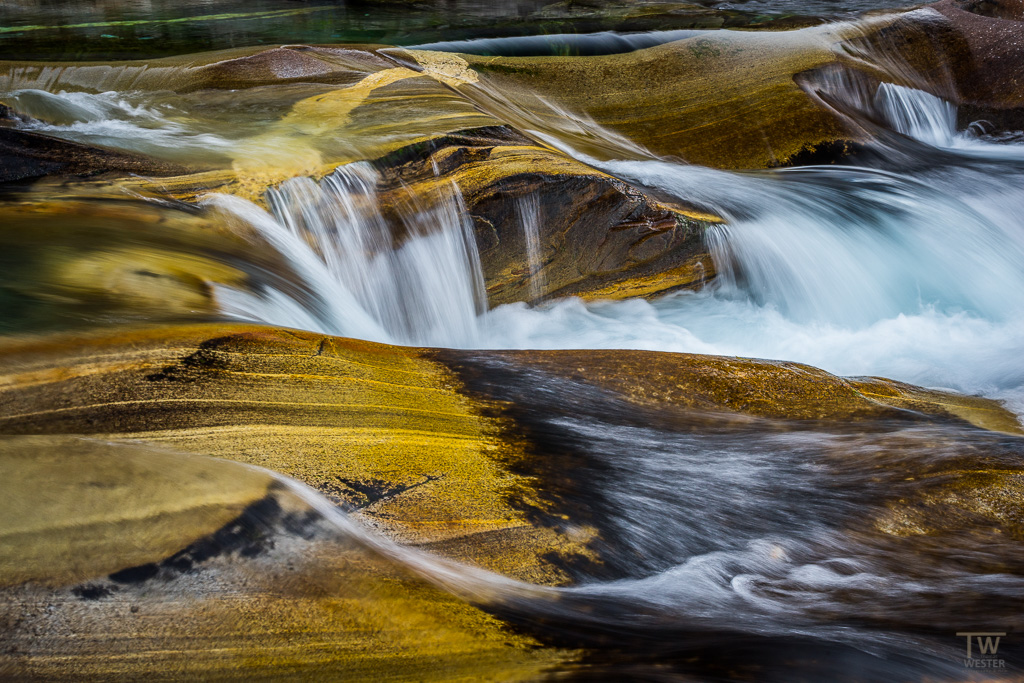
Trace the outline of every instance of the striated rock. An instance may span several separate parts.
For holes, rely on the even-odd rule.
[[[248,90],[274,85],[261,99],[286,102],[294,108],[267,131],[239,145],[231,166],[242,191],[257,196],[250,186],[266,186],[295,174],[321,175],[333,164],[377,157],[411,144],[474,127],[504,125],[552,136],[598,158],[647,158],[650,154],[676,156],[693,163],[722,168],[764,168],[838,159],[872,140],[872,133],[821,101],[807,85],[808,75],[839,66],[881,80],[919,87],[963,105],[971,115],[993,111],[993,118],[1019,120],[1021,89],[1019,21],[1014,4],[941,1],[925,9],[870,16],[861,20],[779,32],[709,30],[671,43],[625,53],[572,57],[559,56],[501,57],[394,48],[292,45],[269,48],[246,48],[142,62],[94,63],[0,63],[0,90],[171,90],[180,94],[209,89],[236,89],[242,99]],[[304,99],[283,86],[305,88]],[[212,184],[211,177],[190,184]]]
[[[398,151],[373,162],[382,173],[383,207],[392,224],[401,225],[399,214],[407,206],[427,203],[454,182],[473,221],[490,305],[576,295],[588,299],[659,295],[683,287],[699,287],[714,277],[714,268],[702,235],[710,224],[721,222],[721,218],[667,198],[663,200],[552,149],[540,145],[515,130],[503,127],[463,131]]]
[[[1023,433],[1019,419],[1000,405],[988,399],[961,395],[927,389],[883,378],[873,377],[869,378],[850,378],[849,383],[859,392],[872,399],[895,407],[928,413],[945,413],[965,420],[985,429],[1015,434]]]
[[[301,479],[371,520],[375,527],[405,541],[443,542],[452,555],[537,581],[559,581],[558,571],[538,558],[558,548],[572,556],[576,537],[541,528],[531,530],[510,500],[537,499],[530,482],[509,473],[507,464],[528,458],[530,436],[517,432],[516,417],[532,411],[534,389],[520,395],[517,388],[549,378],[599,406],[617,421],[634,419],[620,406],[633,405],[640,423],[701,419],[704,414],[730,414],[791,421],[966,424],[963,419],[1021,434],[1014,417],[993,402],[921,390],[881,380],[851,382],[800,364],[634,351],[471,352],[414,350],[292,331],[240,325],[209,325],[143,330],[117,336],[28,338],[4,341],[0,361],[4,369],[0,434],[91,434],[109,438],[139,438],[193,452],[253,463]],[[493,400],[508,401],[509,391],[518,403],[512,413],[494,412]],[[492,554],[497,547],[520,549],[515,557]]]
[[[833,29],[809,29],[779,34],[715,31],[663,45],[624,54],[571,58],[549,57],[487,57],[461,55],[480,78],[478,83],[461,86],[458,90],[490,111],[498,111],[508,122],[523,128],[542,128],[558,134],[566,110],[626,138],[632,143],[657,155],[674,155],[692,163],[723,168],[761,168],[782,163],[806,146],[848,137],[856,132],[808,98],[793,81],[793,75],[835,60],[829,44],[838,39]],[[609,156],[599,135],[569,135],[586,153]],[[390,51],[413,62],[423,58],[423,53]],[[634,158],[643,153],[635,149]]]
[[[4,433],[104,434],[104,438],[137,438],[204,455],[225,457],[266,467],[300,479],[368,518],[375,527],[407,542],[445,542],[454,556],[538,582],[559,581],[560,572],[539,558],[561,547],[571,551],[574,541],[548,530],[524,528],[524,518],[505,503],[503,491],[515,481],[499,465],[509,446],[493,441],[489,421],[452,387],[448,371],[414,351],[306,333],[241,326],[202,326],[143,331],[121,338],[7,341],[2,365],[11,371],[0,430]],[[50,404],[60,394],[63,408]]]
[[[0,534],[0,622],[4,646],[0,654],[0,677],[16,679],[137,680],[140,675],[160,678],[273,680],[298,675],[406,680],[450,680],[452,676],[492,675],[507,680],[533,679],[545,668],[575,655],[560,649],[539,650],[535,639],[509,632],[497,620],[456,597],[425,584],[329,523],[268,473],[225,461],[135,444],[115,444],[100,440],[50,436],[0,438],[0,457],[5,475],[0,485],[0,510],[6,523]]]
[[[569,58],[553,56],[515,57],[460,55],[474,75],[453,86],[485,110],[522,130],[538,129],[567,141],[580,150],[597,157],[643,158],[646,153],[676,156],[692,163],[721,168],[761,168],[827,161],[847,154],[873,139],[872,132],[818,100],[805,86],[808,74],[839,65],[879,80],[920,88],[968,107],[984,107],[1002,111],[1019,108],[1022,84],[1019,26],[1010,7],[996,18],[966,12],[946,0],[923,10],[866,17],[859,22],[811,27],[785,33],[709,31],[686,39],[628,53]],[[390,56],[429,71],[436,54],[412,50],[387,50]],[[566,127],[566,118],[575,118],[581,126],[575,130]],[[604,130],[625,140],[612,140]]]
[[[0,536],[0,587],[32,581],[58,587],[162,560],[237,518],[244,509],[265,497],[272,480],[268,474],[215,460],[184,456],[156,448],[66,437],[41,436],[0,438],[0,457],[5,475],[0,500],[0,515],[5,520]]]
[[[594,350],[512,351],[436,351],[434,356],[455,369],[471,388],[486,376],[485,367],[495,372],[503,363],[607,390],[628,402],[651,409],[685,412],[727,411],[771,419],[850,422],[895,420],[912,422],[925,417],[942,420],[966,421],[984,428],[1024,435],[1024,430],[1015,415],[993,400],[929,390],[882,378],[842,378],[810,366],[792,362],[644,351]],[[495,386],[510,378],[498,372]]]
[[[271,678],[313,670],[325,675],[433,679],[468,671],[515,679],[579,656],[552,643],[607,644],[607,632],[559,632],[558,620],[526,620],[490,590],[531,590],[517,584],[481,582],[435,558],[419,568],[445,591],[412,580],[407,573],[420,560],[309,509],[310,500],[264,474],[197,456],[203,454],[268,467],[306,482],[379,535],[534,583],[563,584],[577,578],[622,578],[663,560],[656,544],[645,558],[620,533],[622,487],[615,458],[659,448],[684,449],[693,436],[732,450],[791,435],[784,445],[817,444],[807,463],[862,505],[834,531],[858,552],[892,564],[891,574],[931,580],[951,562],[989,572],[1018,573],[1021,510],[1020,425],[994,402],[925,390],[877,378],[846,380],[800,364],[638,351],[464,351],[403,348],[250,325],[196,325],[2,340],[0,346],[0,458],[12,464],[0,488],[24,532],[35,534],[38,562],[19,564],[19,542],[5,545],[3,611],[7,647],[0,655],[0,671],[9,676],[115,679],[158,671],[181,676]],[[911,601],[895,625],[886,607],[858,602],[840,606],[875,626],[930,628],[929,610],[935,600]],[[462,600],[472,600],[540,636],[511,635],[494,619]],[[1014,605],[990,605],[990,619],[1000,627],[1014,623]],[[643,627],[626,625],[615,637],[643,643]],[[129,529],[138,543],[129,548],[111,545]],[[177,517],[161,515],[171,501],[186,501]],[[32,578],[57,588],[20,583],[33,566]],[[969,607],[979,598],[962,591],[957,602]],[[67,523],[81,509],[84,528]],[[598,439],[586,447],[573,436]],[[978,543],[993,552],[971,554]]]

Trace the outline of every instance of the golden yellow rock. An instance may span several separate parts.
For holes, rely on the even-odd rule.
[[[140,439],[186,452],[223,457],[272,469],[310,484],[379,531],[398,541],[426,545],[445,555],[535,583],[564,583],[568,562],[597,560],[589,546],[599,532],[549,496],[544,480],[526,473],[543,466],[526,432],[502,408],[502,374],[491,380],[487,363],[560,377],[659,416],[669,424],[744,415],[777,420],[773,429],[793,429],[802,420],[837,425],[862,424],[949,425],[954,437],[965,419],[986,427],[1022,433],[1013,416],[994,402],[876,381],[846,380],[801,364],[639,351],[546,351],[470,352],[412,349],[248,325],[200,325],[136,330],[131,333],[9,338],[0,345],[0,434],[83,434],[105,439]],[[527,400],[515,410],[538,410]]]
[[[158,204],[109,195],[68,197],[40,192],[21,202],[9,202],[0,207],[0,247],[5,253],[8,316],[0,325],[8,329],[81,325],[84,320],[116,316],[123,320],[193,318],[217,313],[214,285],[248,288],[254,280],[234,264],[244,264],[253,271],[270,265],[284,275],[288,267],[271,254],[251,254],[250,236],[241,230],[232,230],[209,215]]]
[[[628,400],[647,407],[681,411],[728,411],[781,420],[826,420],[839,422],[904,419],[913,412],[942,419],[962,420],[990,430],[1024,435],[1024,429],[1014,414],[992,399],[932,390],[881,378],[843,378],[804,364],[783,361],[643,351],[583,350],[559,350],[551,351],[487,351],[487,357],[507,359],[523,367],[537,368],[561,377],[610,390]],[[459,352],[438,351],[439,356],[451,363],[459,363]]]
[[[0,437],[0,517],[5,521],[0,532],[0,586],[32,581],[55,585],[63,585],[162,560],[237,518],[247,506],[267,496],[272,477],[268,474],[223,461],[185,455],[139,444],[116,444],[100,439],[86,439],[63,436]]]
[[[986,429],[1016,434],[1024,433],[1020,422],[1016,416],[994,401],[984,398],[926,389],[883,378],[850,378],[851,385],[866,396],[877,401],[902,408],[940,414],[944,411]]]
[[[802,149],[851,137],[857,131],[809,97],[794,80],[795,75],[838,61],[831,47],[843,37],[839,29],[818,27],[782,33],[714,31],[683,40],[629,53],[582,57],[519,57],[461,56],[478,76],[479,82],[457,86],[459,91],[511,125],[528,130],[539,128],[570,139],[581,150],[600,157],[621,156],[634,144],[633,158],[643,158],[644,150],[660,155],[674,155],[692,163],[722,168],[762,168],[783,164]],[[620,144],[601,135],[601,128],[624,136],[629,142]],[[577,132],[566,128],[567,115],[575,115],[581,127]],[[394,51],[414,62],[422,53]]]
[[[498,620],[455,596],[422,583],[401,568],[335,533],[314,530],[306,502],[286,491],[270,474],[229,462],[137,444],[58,436],[0,437],[0,514],[6,523],[0,535],[0,614],[5,646],[0,653],[0,677],[21,679],[46,678],[133,680],[146,676],[211,680],[243,676],[248,680],[278,680],[282,677],[387,678],[398,680],[456,680],[490,676],[506,680],[533,680],[546,667],[574,658],[574,652],[540,648],[534,639],[509,632]]]
[[[0,433],[85,433],[116,439],[140,438],[188,452],[224,457],[270,468],[311,484],[325,494],[358,510],[374,527],[404,542],[444,542],[453,556],[539,583],[564,582],[563,572],[540,558],[549,552],[582,553],[586,536],[571,538],[546,528],[535,528],[505,500],[508,489],[525,484],[501,465],[519,445],[497,441],[495,420],[482,417],[480,407],[459,393],[448,369],[413,350],[314,334],[239,325],[141,330],[128,335],[14,340],[2,342],[0,392],[4,397]]]

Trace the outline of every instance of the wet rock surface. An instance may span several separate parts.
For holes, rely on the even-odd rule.
[[[1007,632],[1001,674],[1018,677],[1024,554],[1024,434],[1014,404],[1018,267],[1013,179],[1024,172],[1004,147],[1024,124],[1022,5],[1016,0],[947,0],[917,9],[850,16],[857,9],[650,2],[362,3],[335,5],[159,1],[148,15],[116,1],[81,9],[81,23],[30,3],[0,9],[0,55],[0,182],[0,677],[21,680],[278,680],[285,678],[432,680],[963,680],[962,630]],[[636,350],[631,346],[743,353],[782,328],[788,337],[771,355],[820,358],[861,369],[886,339],[885,361],[919,384],[983,391],[1007,402],[877,377],[841,377],[800,362]],[[492,351],[473,347],[571,344],[616,349]],[[936,378],[927,368],[955,356],[948,348],[968,349]]]

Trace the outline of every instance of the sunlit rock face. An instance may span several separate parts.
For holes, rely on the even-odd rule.
[[[1024,550],[1024,368],[1024,191],[1024,18],[1019,1],[956,1],[906,9],[806,1],[732,7],[651,1],[286,4],[270,1],[111,2],[73,8],[26,2],[0,11],[0,677],[15,680],[812,680],[1009,680],[1020,676]],[[978,641],[965,660],[964,633],[1002,633],[998,646]]]

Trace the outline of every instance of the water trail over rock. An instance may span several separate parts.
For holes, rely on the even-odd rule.
[[[446,188],[433,207],[412,210],[402,214],[402,231],[409,236],[401,244],[380,210],[376,190],[378,175],[367,163],[346,165],[318,183],[306,178],[295,178],[267,192],[271,214],[240,198],[211,194],[205,201],[246,221],[268,245],[283,254],[303,280],[291,291],[270,291],[257,295],[221,287],[220,296],[225,313],[238,317],[301,327],[313,327],[326,332],[395,343],[430,345],[475,345],[478,333],[477,318],[485,306],[486,296],[472,224],[457,188]]]
[[[431,208],[407,206],[402,218],[409,239],[396,245],[375,201],[375,173],[366,165],[348,165],[318,184],[304,179],[291,180],[270,193],[273,216],[241,200],[215,198],[208,201],[242,212],[304,275],[297,288],[268,291],[257,297],[235,291],[221,291],[224,311],[237,317],[401,343],[494,348],[638,348],[801,360],[839,374],[883,375],[916,383],[1000,396],[1024,410],[1024,377],[1015,359],[1021,354],[1024,277],[1024,208],[1022,147],[981,141],[967,133],[954,133],[952,108],[937,97],[888,84],[864,95],[863,103],[909,145],[901,150],[914,165],[904,168],[813,167],[771,172],[737,174],[657,160],[604,162],[567,150],[585,161],[625,179],[713,208],[730,221],[705,233],[719,275],[702,292],[676,294],[652,303],[636,300],[611,303],[551,302],[530,310],[520,303],[481,314],[484,299],[470,218],[455,191]],[[531,248],[532,211],[529,197],[517,207],[531,270],[544,255]]]
[[[1003,485],[1016,486],[1021,440],[958,426],[870,424],[853,429],[797,428],[769,420],[738,421],[733,417],[695,413],[665,424],[630,410],[589,386],[479,358],[489,371],[495,398],[517,402],[516,418],[528,421],[534,442],[538,482],[573,520],[586,519],[601,531],[593,546],[604,562],[579,575],[580,584],[562,588],[534,587],[373,536],[305,486],[284,480],[290,490],[316,508],[340,532],[439,587],[556,642],[595,645],[612,638],[638,659],[680,656],[700,644],[700,633],[774,639],[782,647],[802,637],[818,648],[833,642],[857,649],[868,659],[901,653],[912,672],[949,676],[956,662],[956,644],[950,636],[968,616],[980,614],[1003,630],[1020,622],[1012,603],[1021,588],[1020,559],[1016,542],[993,531],[979,547],[978,538],[959,535],[958,521],[947,528],[949,496],[962,467],[1008,468]],[[571,460],[572,472],[551,475]],[[974,514],[1000,516],[982,505]],[[938,525],[929,535],[917,525]]]
[[[520,200],[517,205],[517,215],[522,226],[526,248],[526,260],[529,271],[529,292],[531,299],[535,301],[540,297],[540,293],[544,287],[543,274],[539,272],[542,265],[539,238],[540,206],[536,193],[532,193]]]
[[[875,96],[875,105],[891,128],[896,131],[921,142],[937,147],[943,148],[952,146],[955,138],[957,110],[954,105],[926,92],[888,83],[881,83]]]

